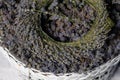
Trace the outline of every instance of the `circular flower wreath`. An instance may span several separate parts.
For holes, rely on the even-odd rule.
[[[12,12],[12,11],[8,9],[9,15],[14,15],[16,11],[17,12],[16,19],[15,17],[14,22],[11,21],[10,25],[8,24],[3,27],[7,32],[4,33],[3,40],[3,44],[16,56],[25,63],[26,63],[28,67],[32,67],[45,72],[63,73],[72,72],[79,72],[89,70],[93,68],[93,60],[98,61],[102,61],[100,57],[95,57],[95,59],[92,58],[94,58],[94,54],[88,52],[90,51],[101,48],[103,46],[106,39],[107,34],[110,30],[113,25],[112,21],[109,17],[103,0],[36,0],[27,2],[21,1],[21,5],[18,5],[17,9],[13,9],[16,10]],[[30,10],[24,9],[26,8],[30,8]],[[3,13],[4,15],[5,11],[3,8]],[[73,31],[73,35],[72,37],[72,33]],[[4,4],[8,5],[7,3]],[[14,3],[10,4],[13,5]],[[9,18],[8,21],[10,22]],[[26,6],[23,5],[25,4]],[[101,64],[104,62],[100,63]]]

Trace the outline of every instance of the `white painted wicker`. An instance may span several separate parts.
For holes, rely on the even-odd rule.
[[[71,73],[61,74],[55,75],[52,73],[47,73],[41,72],[31,68],[28,68],[24,65],[26,64],[24,64],[18,60],[12,55],[11,55],[7,49],[4,49],[1,47],[0,46],[1,50],[3,50],[4,53],[3,53],[13,66],[25,76],[24,80],[109,80],[111,75],[112,75],[116,67],[120,60],[120,55],[119,55],[112,59],[102,65],[98,67],[92,71],[89,71],[85,73],[79,74],[75,73]]]

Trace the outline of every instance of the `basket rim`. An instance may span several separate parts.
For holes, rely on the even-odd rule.
[[[112,59],[108,60],[107,62],[103,64],[98,67],[97,67],[92,71],[88,71],[84,73],[84,72],[80,74],[81,73],[69,73],[61,74],[63,73],[57,74],[55,76],[55,74],[48,72],[42,72],[38,70],[31,68],[26,67],[26,65],[17,59],[10,53],[8,49],[1,46],[0,47],[1,51],[3,51],[3,53],[7,59],[8,59],[11,64],[12,65],[16,67],[17,69],[18,70],[23,73],[23,74],[27,76],[31,76],[33,79],[34,80],[41,78],[43,78],[43,80],[44,80],[45,77],[45,79],[46,80],[46,78],[52,78],[50,77],[57,78],[53,80],[58,80],[59,78],[63,78],[68,77],[68,78],[72,77],[70,78],[74,77],[75,78],[74,76],[77,76],[75,77],[81,80],[88,79],[86,78],[94,77],[98,75],[103,73],[104,72],[109,68],[112,66],[113,66],[117,65],[120,61],[120,54]],[[30,74],[32,75],[29,75]]]

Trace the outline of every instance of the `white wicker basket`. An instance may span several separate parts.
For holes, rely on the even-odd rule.
[[[120,55],[116,56],[114,59],[110,60],[102,65],[98,67],[92,71],[89,71],[85,73],[79,74],[75,73],[71,73],[61,74],[55,75],[52,73],[47,73],[41,72],[31,68],[28,68],[24,65],[26,64],[24,64],[18,60],[13,56],[10,54],[8,50],[1,47],[0,46],[0,50],[2,50],[3,54],[4,54],[11,64],[12,65],[21,73],[22,73],[24,79],[22,80],[109,80],[111,75],[112,75],[114,71],[116,68],[116,67],[120,60]]]
[[[41,72],[37,70],[31,68],[27,68],[25,64],[16,59],[8,50],[3,48],[4,47],[0,47],[0,51],[1,49],[3,53],[4,54],[11,64],[12,65],[21,73],[22,73],[23,76],[21,77],[25,78],[22,80],[109,80],[111,75],[112,75],[114,71],[116,68],[116,67],[120,60],[120,54],[114,58],[110,60],[98,67],[97,67],[92,71],[88,71],[85,73],[80,74],[76,73],[71,73],[61,74],[55,75],[52,73],[47,73]],[[120,0],[113,0],[114,3],[117,3],[115,2]]]

